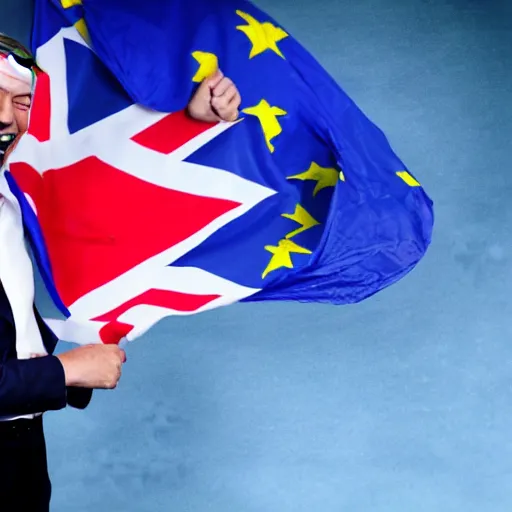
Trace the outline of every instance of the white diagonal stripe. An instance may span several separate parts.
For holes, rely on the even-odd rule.
[[[100,287],[95,289],[78,299],[68,308],[72,315],[82,317],[93,318],[118,307],[126,301],[128,297],[136,297],[157,283],[156,287],[159,288],[158,283],[164,277],[169,265],[197,246],[223,226],[241,215],[240,211],[247,211],[253,206],[245,204],[219,217],[205,227],[188,238],[166,250],[148,259]],[[184,271],[179,266],[176,271]],[[253,293],[259,290],[254,289]]]
[[[99,337],[99,331],[105,323],[88,320],[103,315],[151,289],[167,290],[199,295],[216,294],[219,298],[197,310],[200,311],[233,303],[260,290],[242,286],[197,268],[181,268],[168,266],[204,241],[215,232],[276,192],[225,170],[182,161],[201,147],[238,123],[220,123],[206,130],[167,155],[151,150],[130,139],[163,119],[168,114],[156,112],[138,105],[133,105],[73,134],[67,131],[66,61],[64,51],[64,37],[84,44],[74,28],[63,30],[38,51],[43,68],[50,73],[52,101],[52,139],[41,144],[31,135],[23,136],[10,162],[24,161],[42,174],[46,170],[67,167],[93,155],[114,168],[150,183],[170,189],[200,196],[229,200],[239,203],[238,207],[222,215],[188,238],[143,262],[107,283],[81,297],[69,307],[72,317],[66,321],[54,323],[63,338],[72,341],[72,337],[91,342]],[[118,320],[135,325],[132,337],[146,329],[159,319],[170,314],[188,314],[157,306],[139,305],[126,311]],[[53,123],[58,124],[59,131],[54,131]]]

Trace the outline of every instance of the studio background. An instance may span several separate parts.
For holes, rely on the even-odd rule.
[[[415,271],[399,283],[362,304],[345,307],[272,303],[233,306],[193,317],[167,320],[128,347],[128,361],[118,390],[97,393],[87,412],[69,410],[46,415],[49,461],[54,487],[53,512],[144,512],[509,512],[512,508],[512,205],[512,169],[509,156],[512,138],[512,2],[505,0],[316,0],[259,0],[257,4],[276,18],[316,56],[372,120],[386,132],[394,148],[434,199],[436,220],[432,247]],[[27,38],[30,24],[29,0],[0,0],[1,16],[11,20],[11,35]],[[41,288],[37,302],[45,314],[54,312]]]

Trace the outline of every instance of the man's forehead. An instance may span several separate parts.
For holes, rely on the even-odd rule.
[[[13,58],[0,53],[0,87],[8,90],[11,92],[21,93],[19,92],[23,90],[23,94],[27,94],[31,91],[32,83],[32,75],[30,70],[23,68],[15,62]]]

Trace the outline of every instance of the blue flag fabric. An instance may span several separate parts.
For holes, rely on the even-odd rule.
[[[276,192],[242,215],[227,224],[169,265],[175,268],[198,268],[240,285],[259,290],[243,300],[289,300],[343,304],[361,301],[400,279],[415,267],[430,245],[433,225],[432,201],[391,147],[383,132],[374,125],[320,65],[279,23],[245,0],[153,0],[147,3],[136,0],[37,0],[33,42],[34,52],[65,26],[75,26],[94,50],[95,56],[86,55],[83,47],[71,41],[66,44],[68,68],[69,133],[77,132],[133,103],[161,112],[176,112],[185,108],[200,82],[218,67],[238,86],[242,97],[241,121],[187,157],[187,162],[221,169]],[[92,59],[86,78],[92,94],[85,96],[83,86],[74,86],[87,59]],[[174,228],[161,218],[161,230]]]

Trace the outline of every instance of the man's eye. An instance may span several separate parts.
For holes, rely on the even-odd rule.
[[[26,110],[30,109],[30,101],[26,100],[18,100],[20,101],[15,101],[14,104],[18,109],[22,110]]]

